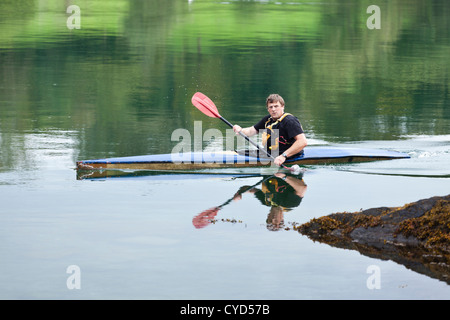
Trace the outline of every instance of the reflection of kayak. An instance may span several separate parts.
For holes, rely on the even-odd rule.
[[[232,151],[217,151],[215,152],[197,152],[148,155],[110,158],[93,160],[86,160],[77,162],[77,169],[110,169],[167,170],[186,170],[216,168],[239,167],[255,167],[270,166],[271,162],[269,158],[245,155]],[[302,156],[290,159],[285,162],[286,165],[311,165],[335,163],[339,163],[360,162],[382,160],[409,158],[407,154],[391,151],[376,149],[343,148],[325,147],[306,147]]]
[[[231,172],[227,173],[219,172],[185,171],[171,171],[165,170],[161,171],[151,170],[130,170],[109,169],[105,170],[99,169],[94,169],[92,170],[77,170],[77,180],[133,180],[175,180],[198,179],[205,179],[212,178],[216,179],[229,178],[245,178],[260,177],[261,174],[241,172],[243,173]]]

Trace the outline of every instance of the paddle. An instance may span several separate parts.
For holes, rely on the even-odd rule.
[[[215,217],[220,209],[225,206],[229,204],[237,195],[241,195],[274,176],[269,176],[265,178],[264,178],[253,185],[245,187],[244,189],[240,190],[232,197],[220,205],[206,210],[202,212],[193,218],[193,225],[198,229],[202,228],[210,224],[211,222]]]
[[[227,120],[220,115],[217,108],[212,100],[202,93],[198,92],[193,95],[191,100],[194,106],[206,115],[214,118],[218,118],[224,122],[233,129],[233,125]],[[246,135],[242,131],[238,133],[243,137],[249,142],[272,159],[276,159],[262,147],[253,141]],[[295,165],[291,167],[288,167],[282,164],[281,166],[286,169],[290,171],[294,174],[299,174],[301,171],[299,166]]]

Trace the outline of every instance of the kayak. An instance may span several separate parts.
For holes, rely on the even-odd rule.
[[[256,155],[254,152],[226,151],[212,151],[210,152],[193,152],[149,155],[120,157],[78,161],[77,166],[78,170],[112,169],[129,170],[190,170],[216,168],[220,168],[265,167],[274,165],[270,158]],[[317,165],[337,163],[345,163],[400,159],[410,158],[407,154],[395,151],[376,149],[344,148],[317,146],[319,147],[308,147],[304,149],[304,153],[300,156],[287,159],[284,165]]]

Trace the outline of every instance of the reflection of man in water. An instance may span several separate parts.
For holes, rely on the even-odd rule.
[[[283,173],[277,173],[272,177],[262,182],[261,189],[253,188],[247,191],[254,194],[255,196],[263,205],[270,206],[270,211],[266,220],[268,229],[275,231],[281,229],[284,225],[284,213],[300,205],[306,191],[307,186],[303,180]],[[242,189],[246,188],[244,185],[235,195],[234,200],[238,200],[242,199]]]

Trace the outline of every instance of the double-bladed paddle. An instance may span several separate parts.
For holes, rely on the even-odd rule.
[[[214,118],[218,118],[224,122],[233,129],[233,125],[230,122],[220,115],[216,106],[212,100],[207,97],[207,96],[200,92],[196,92],[193,96],[191,100],[194,106],[206,115]],[[253,141],[246,135],[240,130],[239,134],[265,154],[274,160],[275,158],[262,147]],[[281,166],[289,171],[294,174],[299,174],[301,171],[299,166],[295,165],[291,167],[288,167],[282,164]]]
[[[206,226],[211,223],[211,222],[215,217],[221,208],[227,205],[234,200],[236,196],[240,196],[241,195],[267,180],[275,176],[268,176],[259,181],[253,185],[244,187],[240,190],[232,197],[222,204],[218,206],[208,209],[202,212],[193,218],[193,224],[197,229],[202,228]]]

